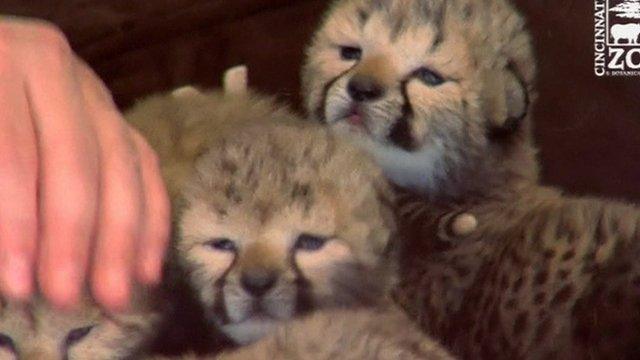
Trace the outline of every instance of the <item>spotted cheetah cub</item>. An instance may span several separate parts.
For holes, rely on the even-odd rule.
[[[52,309],[42,300],[37,298],[28,304],[19,304],[0,301],[0,359],[31,360],[83,360],[87,359],[106,360],[128,359],[140,353],[153,335],[153,328],[159,318],[155,309],[139,299],[134,302],[129,313],[114,315],[102,311],[89,300],[85,300],[76,311],[68,312],[60,312]]]
[[[424,328],[462,358],[507,359],[545,359],[640,358],[640,265],[640,210],[636,207],[605,200],[567,196],[539,183],[536,153],[531,130],[530,101],[535,98],[535,59],[525,21],[506,0],[346,0],[335,2],[308,51],[308,60],[303,72],[307,106],[313,116],[352,139],[373,154],[389,178],[409,195],[402,200],[399,226],[409,239],[402,257],[401,282],[395,297]],[[455,234],[451,214],[464,211],[476,217],[476,228],[465,234]]]

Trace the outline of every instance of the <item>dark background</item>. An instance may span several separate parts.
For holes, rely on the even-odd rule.
[[[299,106],[299,71],[303,57],[303,49],[329,2],[325,0],[159,0],[0,0],[0,13],[36,16],[54,21],[66,32],[75,50],[96,69],[112,90],[118,104],[124,108],[142,95],[190,83],[211,86],[219,85],[219,76],[225,68],[242,63],[249,65],[251,85]],[[574,194],[591,194],[640,201],[640,78],[597,78],[593,73],[593,35],[594,29],[593,0],[518,0],[514,1],[529,20],[539,60],[539,99],[535,108],[536,132],[545,183],[559,186]]]

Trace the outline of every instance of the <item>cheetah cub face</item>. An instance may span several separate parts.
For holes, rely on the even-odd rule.
[[[535,70],[531,52],[529,36],[519,15],[503,0],[480,1],[476,0],[347,0],[335,2],[308,49],[306,64],[302,73],[306,105],[310,115],[341,133],[347,134],[373,154],[389,178],[400,186],[435,193],[457,176],[456,166],[472,166],[478,161],[469,157],[490,152],[491,138],[512,130],[526,114]]]
[[[190,280],[206,310],[209,319],[234,341],[242,345],[257,340],[282,321],[319,308],[361,306],[374,303],[382,297],[387,285],[385,253],[392,230],[392,222],[383,199],[386,193],[379,170],[356,150],[337,140],[323,128],[288,126],[265,126],[242,131],[233,139],[221,142],[199,160],[196,173],[185,193],[186,206],[180,220],[180,235],[176,248],[190,275]]]
[[[111,315],[104,312],[89,301],[85,301],[77,310],[70,312],[59,312],[50,308],[42,299],[36,299],[29,304],[20,304],[0,302],[0,359],[5,360],[31,359],[46,360],[67,360],[84,359],[107,360],[126,359],[137,353],[151,335],[153,326],[158,316],[155,312],[140,309],[128,314]]]

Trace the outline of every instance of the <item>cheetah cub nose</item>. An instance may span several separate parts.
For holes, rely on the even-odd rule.
[[[260,297],[267,293],[271,289],[273,288],[277,280],[277,274],[273,272],[252,271],[248,271],[243,273],[241,277],[241,285],[247,292],[256,297]]]
[[[380,98],[384,95],[385,91],[384,87],[375,79],[373,77],[364,75],[355,75],[349,82],[347,86],[347,90],[352,99],[358,102],[374,101]]]

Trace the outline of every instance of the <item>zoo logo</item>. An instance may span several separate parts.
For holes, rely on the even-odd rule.
[[[595,40],[594,44],[595,56],[595,75],[600,76],[640,76],[640,0],[595,0]]]

